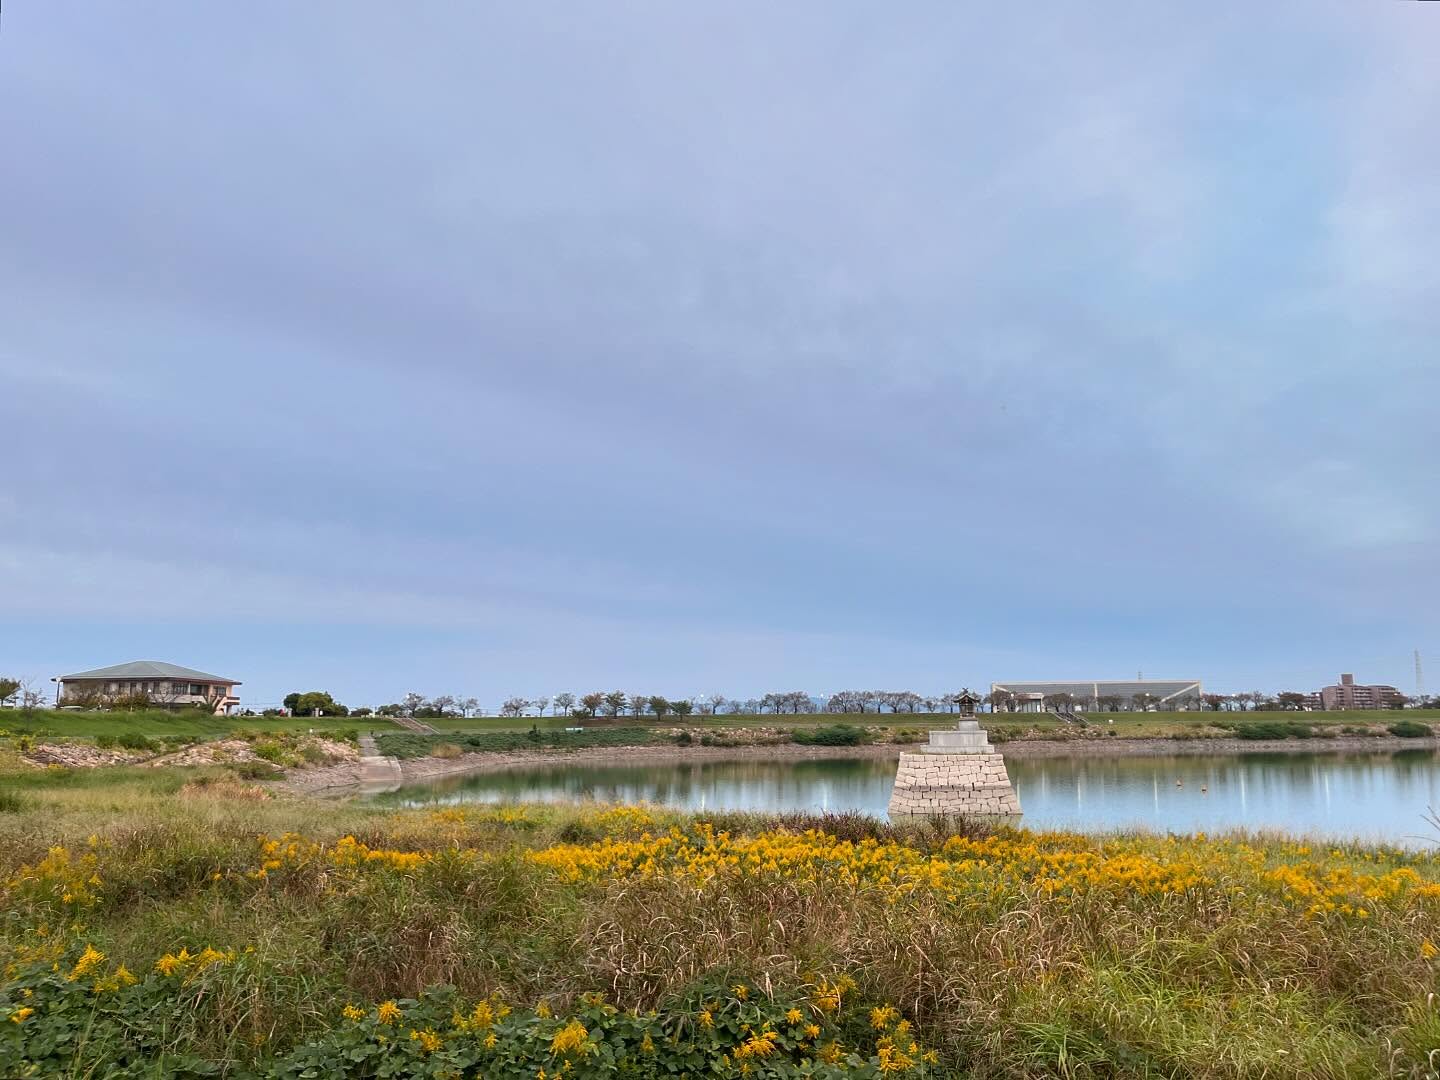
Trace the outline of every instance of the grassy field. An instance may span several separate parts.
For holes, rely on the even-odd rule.
[[[983,831],[946,822],[904,828],[861,818],[690,817],[634,807],[500,807],[422,811],[285,798],[216,770],[17,770],[0,762],[0,1075],[646,1077],[672,1076],[1271,1077],[1431,1076],[1440,1037],[1440,858],[1351,845],[1319,848],[1275,838],[1107,836]]]

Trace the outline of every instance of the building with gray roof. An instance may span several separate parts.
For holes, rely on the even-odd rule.
[[[194,706],[211,708],[216,715],[223,715],[240,704],[233,689],[242,683],[238,680],[163,662],[142,660],[58,676],[51,680],[58,684],[57,695],[60,704],[73,703],[95,704],[123,695],[145,695],[159,706]]]

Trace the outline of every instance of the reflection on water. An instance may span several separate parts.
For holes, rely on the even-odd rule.
[[[1006,762],[1024,808],[1024,825],[1092,830],[1138,826],[1160,831],[1186,831],[1243,828],[1375,838],[1414,843],[1440,839],[1424,818],[1431,807],[1440,808],[1440,754],[1426,749],[1385,753],[1283,753],[1199,756],[1014,759]],[[653,803],[693,809],[860,811],[884,816],[897,766],[894,759],[866,759],[703,761],[677,763],[556,765],[446,778],[379,797],[400,804],[513,801],[592,800]]]

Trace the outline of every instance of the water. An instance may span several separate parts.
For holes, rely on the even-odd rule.
[[[1424,820],[1431,806],[1440,809],[1440,751],[1422,749],[1387,753],[1263,753],[1150,757],[1013,758],[1006,763],[1024,809],[1024,826],[1092,830],[1138,827],[1164,832],[1217,831],[1240,828],[1383,840],[1414,845],[1440,841],[1440,833]],[[884,817],[896,768],[895,759],[858,758],[810,760],[792,759],[623,764],[559,764],[445,778],[378,796],[385,801],[406,804],[518,801],[570,801],[645,802],[697,810],[860,811]]]

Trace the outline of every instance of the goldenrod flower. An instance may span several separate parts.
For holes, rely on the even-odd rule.
[[[366,1011],[353,1004],[347,1004],[342,1011],[342,1015],[347,1019],[353,1021],[358,1021],[362,1019],[366,1016]]]
[[[589,1035],[588,1029],[577,1020],[572,1020],[552,1038],[550,1046],[552,1054],[568,1055],[581,1050],[586,1047]]]
[[[22,1007],[11,1014],[9,1018],[13,1023],[21,1024],[36,1011],[30,1007]]]
[[[386,1025],[398,1022],[403,1017],[403,1013],[394,1000],[389,1000],[380,1004],[377,1009],[377,1021]]]

